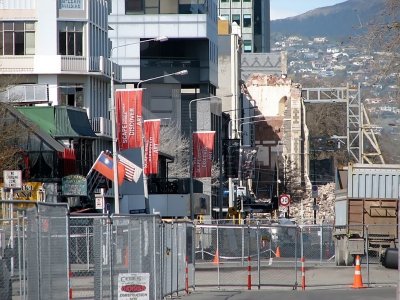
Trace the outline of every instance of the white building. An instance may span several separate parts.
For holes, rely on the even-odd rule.
[[[52,0],[28,0],[24,1],[0,1],[0,26],[1,30],[0,65],[0,72],[4,82],[10,84],[6,92],[1,94],[1,101],[11,101],[19,105],[52,106],[62,106],[73,107],[77,110],[84,110],[101,139],[96,139],[92,154],[94,158],[99,151],[109,147],[110,127],[108,104],[110,81],[108,71],[110,67],[107,57],[108,49],[108,6],[106,0],[77,0],[72,2],[65,0],[56,1]],[[74,141],[80,138],[73,139],[67,138],[61,140],[67,148],[74,148]]]

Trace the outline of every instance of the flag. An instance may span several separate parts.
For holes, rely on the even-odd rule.
[[[192,134],[193,148],[193,178],[211,177],[212,155],[214,145],[214,141],[215,131],[204,131],[200,132],[195,132]]]
[[[142,168],[139,167],[135,164],[123,156],[119,154],[118,153],[118,158],[120,163],[125,167],[125,179],[129,181],[132,181],[137,182],[142,172]]]
[[[156,119],[154,120],[145,120],[144,123],[145,147],[145,158],[144,171],[146,175],[153,174],[158,174],[158,152],[160,141],[160,127],[161,119]]]
[[[99,156],[95,162],[92,168],[101,174],[105,177],[112,181],[114,180],[113,163],[113,158],[109,155],[102,151]],[[117,164],[118,184],[121,185],[124,179],[125,173],[125,168],[123,164],[119,163]]]
[[[115,91],[116,107],[117,111],[116,115],[117,133],[119,150],[138,148],[142,147],[142,101],[143,89],[119,89]]]

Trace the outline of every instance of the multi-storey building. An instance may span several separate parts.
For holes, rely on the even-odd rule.
[[[144,119],[162,118],[162,125],[165,126],[172,123],[181,129],[183,136],[190,137],[191,131],[202,130],[216,130],[220,129],[221,109],[220,102],[215,98],[191,102],[195,99],[211,97],[216,94],[218,83],[217,69],[218,63],[217,16],[217,5],[216,0],[205,1],[201,0],[189,1],[180,0],[164,1],[142,0],[111,0],[111,12],[109,16],[110,35],[112,54],[111,59],[122,67],[121,80],[115,86],[125,88],[136,87],[140,82],[140,87],[145,88],[143,103],[143,115]],[[219,135],[216,134],[214,159],[218,159]],[[122,187],[125,194],[138,195],[142,192],[130,188],[126,190]],[[210,182],[203,185],[205,193],[209,195],[213,194]],[[168,76],[182,70],[187,70],[188,74],[184,76]],[[158,41],[144,42],[157,37],[165,37],[169,39],[162,42]],[[127,207],[126,203],[133,201],[122,199],[122,207]],[[131,155],[132,160],[136,161],[135,154]],[[189,173],[180,175],[190,177]]]
[[[48,134],[64,148],[71,149],[76,159],[77,174],[86,175],[93,162],[100,150],[111,149],[110,144],[111,140],[108,101],[110,94],[110,64],[108,58],[109,47],[108,36],[108,4],[106,0],[27,0],[23,1],[0,1],[0,68],[1,80],[4,90],[0,95],[0,101],[11,103],[18,108],[23,115],[38,125],[41,130]],[[50,172],[35,180],[41,181],[58,180],[65,174],[60,173],[54,178],[54,173]],[[117,76],[119,72],[118,66],[114,66]],[[32,156],[31,163],[38,160]]]
[[[243,51],[246,53],[265,53],[270,52],[270,0],[218,0],[218,15],[232,23],[234,22],[241,27],[241,34],[243,42]]]

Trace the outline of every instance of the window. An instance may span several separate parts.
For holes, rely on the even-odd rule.
[[[232,23],[235,22],[240,26],[240,14],[232,14]]]
[[[59,55],[66,55],[83,56],[83,24],[74,22],[59,22]]]
[[[243,17],[243,27],[251,27],[251,15],[249,14],[244,14]]]
[[[143,0],[125,0],[125,13],[128,14],[136,13],[140,13],[144,11],[144,5]]]
[[[230,15],[228,14],[222,14],[221,17],[222,19],[227,20],[229,21],[230,19]]]
[[[250,40],[244,40],[243,45],[244,43],[244,52],[252,52],[252,41]]]
[[[240,0],[232,0],[232,2],[240,2]]]
[[[82,107],[84,106],[83,95],[83,88],[81,85],[67,84],[63,84],[60,88],[60,105],[67,106]]]
[[[30,55],[35,53],[35,22],[0,22],[0,55]]]

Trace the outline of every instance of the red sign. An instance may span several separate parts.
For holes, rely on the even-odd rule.
[[[280,206],[289,206],[290,204],[290,195],[285,194],[281,194],[279,197],[279,202]]]
[[[201,132],[195,132],[192,134],[193,146],[193,178],[211,177],[212,158],[212,154],[214,145],[214,141],[215,131],[203,131]]]
[[[158,152],[160,141],[160,119],[155,120],[144,120],[145,148],[145,158],[144,171],[146,175],[153,174],[158,174]]]
[[[117,129],[118,145],[120,150],[139,148],[142,146],[142,103],[143,89],[118,89],[115,94],[117,114],[116,115]]]

